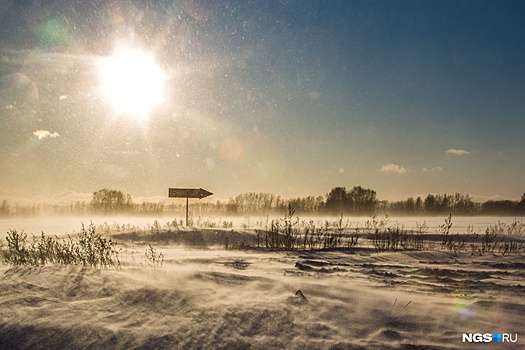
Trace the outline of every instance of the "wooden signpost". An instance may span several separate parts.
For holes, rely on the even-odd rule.
[[[174,198],[186,198],[186,226],[188,226],[188,202],[189,198],[198,198],[200,199],[214,194],[210,192],[201,188],[196,189],[194,188],[169,188],[169,197]]]

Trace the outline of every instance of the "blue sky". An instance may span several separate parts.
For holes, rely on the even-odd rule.
[[[288,197],[325,194],[334,186],[361,186],[375,189],[380,199],[394,200],[431,193],[468,193],[478,198],[519,198],[524,191],[523,180],[525,173],[524,109],[525,105],[525,5],[520,1],[188,1],[74,2],[14,2],[0,7],[0,90],[0,138],[0,193],[15,196],[51,196],[65,191],[89,193],[104,187],[119,189],[136,196],[163,196],[169,187],[204,187],[223,199],[244,192],[269,192]],[[149,52],[167,75],[164,102],[142,120],[115,112],[100,93],[96,62],[123,45]]]

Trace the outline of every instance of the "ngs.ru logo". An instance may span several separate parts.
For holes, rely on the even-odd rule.
[[[479,333],[462,333],[462,341],[465,342],[485,343],[494,342],[509,342],[516,343],[518,340],[518,333],[513,334],[509,333],[483,333],[485,334]]]

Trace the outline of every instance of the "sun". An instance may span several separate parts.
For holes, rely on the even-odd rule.
[[[152,111],[163,102],[164,96],[164,89],[165,75],[163,71],[156,63],[152,55],[139,49],[127,48],[121,48],[113,54],[100,60],[99,65],[101,84],[101,92],[104,98],[108,100],[117,113],[127,115],[134,116],[141,119],[147,118]]]

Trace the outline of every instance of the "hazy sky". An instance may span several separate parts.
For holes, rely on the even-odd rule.
[[[0,5],[0,196],[53,196],[62,192],[89,193],[105,187],[121,190],[134,196],[167,196],[167,187],[202,187],[214,193],[221,200],[244,192],[269,192],[287,197],[325,194],[334,186],[362,186],[376,190],[379,198],[391,200],[432,193],[467,193],[486,199],[490,197],[519,198],[525,189],[525,1],[314,1],[292,0],[270,1],[61,1],[2,1]],[[119,110],[101,92],[100,60],[112,55],[119,46],[148,52],[164,72],[163,102],[143,119]],[[130,78],[142,74],[128,69]]]

